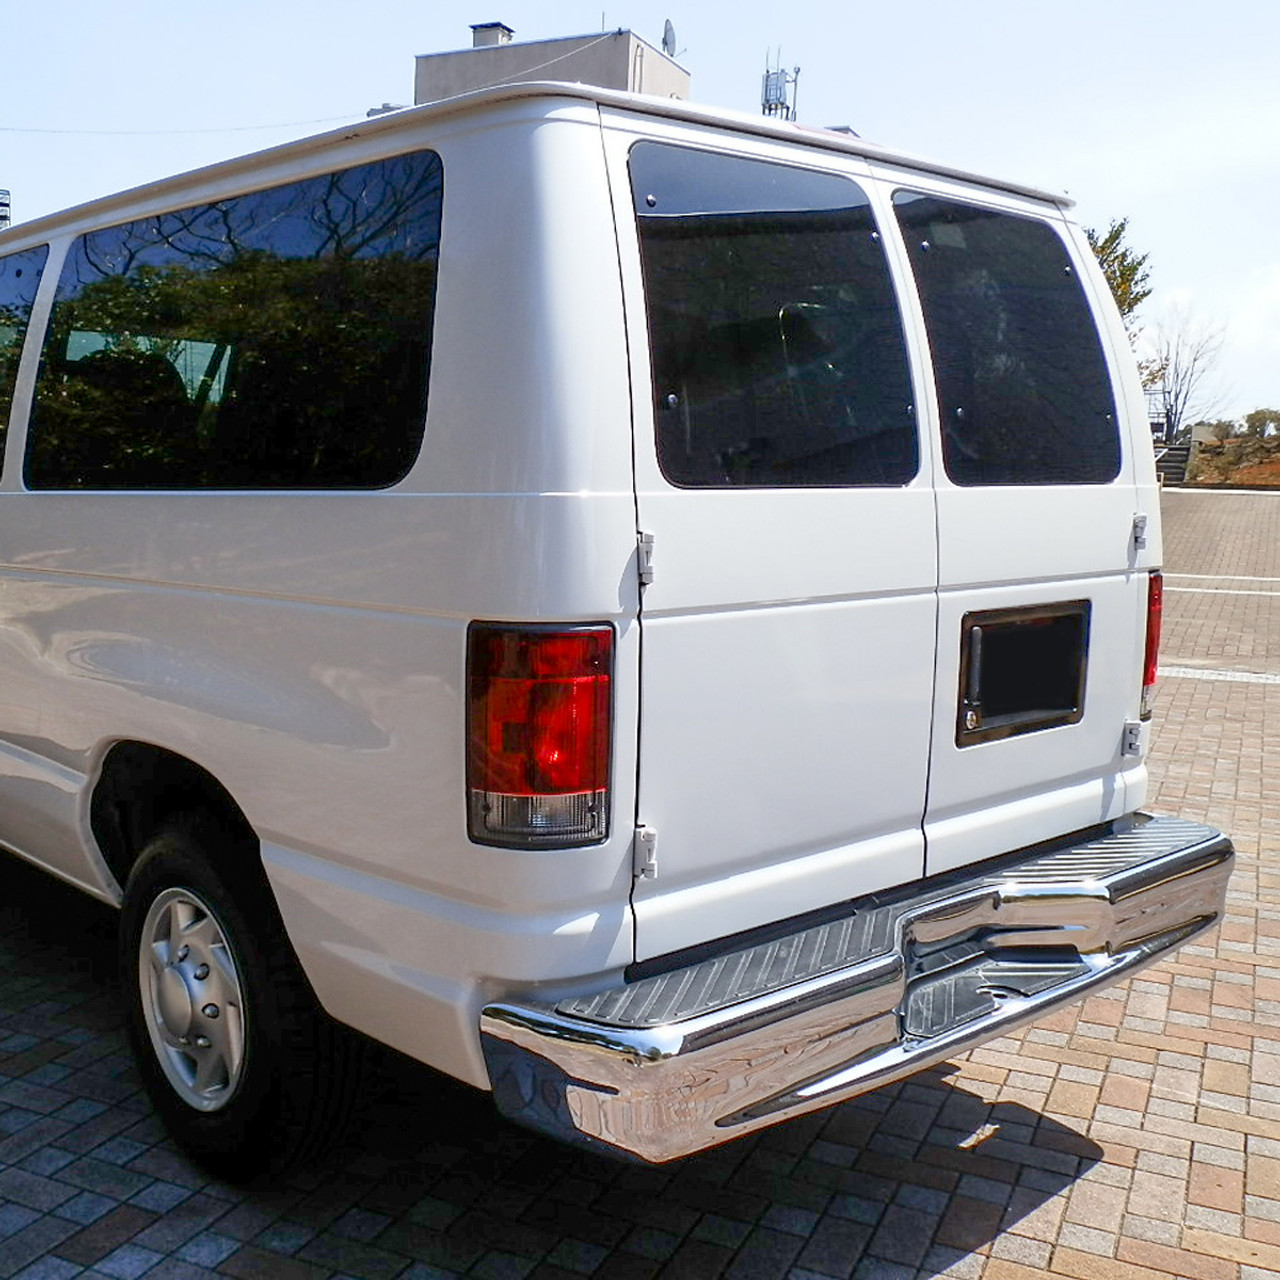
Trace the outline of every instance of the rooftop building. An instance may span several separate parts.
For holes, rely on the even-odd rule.
[[[514,42],[514,31],[499,21],[472,25],[472,48],[416,57],[414,104],[431,102],[484,88],[521,82],[554,80],[589,84],[604,88],[682,99],[689,97],[690,75],[672,57],[625,29],[539,41]]]

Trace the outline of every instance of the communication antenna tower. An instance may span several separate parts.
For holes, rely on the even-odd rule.
[[[793,121],[796,117],[797,85],[800,69],[798,65],[789,73],[781,67],[779,51],[777,64],[770,68],[766,54],[766,69],[763,76],[761,99],[762,115]]]

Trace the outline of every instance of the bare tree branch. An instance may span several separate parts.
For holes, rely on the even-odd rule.
[[[1150,343],[1152,350],[1152,385],[1157,392],[1164,416],[1166,439],[1179,439],[1191,422],[1211,418],[1220,395],[1211,380],[1222,350],[1225,335],[1224,326],[1195,321],[1184,309],[1176,308],[1155,328]]]

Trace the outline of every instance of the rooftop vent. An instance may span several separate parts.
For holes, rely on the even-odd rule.
[[[501,22],[471,24],[474,48],[489,47],[510,43],[515,31]]]

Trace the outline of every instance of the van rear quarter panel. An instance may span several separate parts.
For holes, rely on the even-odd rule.
[[[196,761],[221,781],[255,826],[290,935],[324,1005],[339,1018],[462,1078],[485,1084],[475,1026],[486,990],[616,970],[633,957],[629,901],[637,676],[635,533],[629,430],[630,402],[615,245],[594,104],[540,99],[508,104],[482,117],[445,119],[377,139],[370,152],[432,147],[443,157],[445,195],[429,406],[421,457],[403,483],[382,492],[213,493],[21,492],[22,429],[12,430],[0,511],[0,797],[7,839],[19,852],[108,897],[115,891],[87,828],[87,788],[106,749],[120,738],[156,743]],[[613,810],[609,840],[589,849],[525,853],[472,845],[466,837],[464,751],[466,626],[473,619],[612,622],[617,631]],[[369,158],[368,153],[312,156],[310,173]],[[209,198],[196,182],[175,192],[168,208]]]

